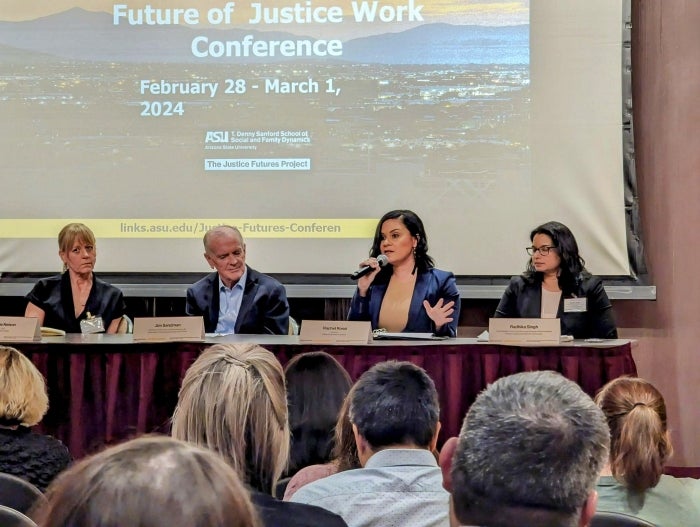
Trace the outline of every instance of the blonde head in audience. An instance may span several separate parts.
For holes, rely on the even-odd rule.
[[[595,400],[606,416],[611,435],[610,466],[613,476],[623,484],[637,491],[643,491],[655,486],[659,482],[666,462],[673,452],[667,429],[666,408],[662,394],[652,385],[643,379],[631,377],[621,377],[607,383],[596,396]]]
[[[0,345],[0,419],[6,425],[20,425],[30,427],[39,423],[48,410],[48,399],[45,381],[41,374],[30,360],[15,348]]]
[[[197,446],[166,437],[153,437],[136,439],[111,448],[81,461],[59,476],[46,492],[47,502],[30,514],[39,527],[123,527],[127,526],[160,527],[166,524],[170,527],[262,527],[247,492],[234,471],[217,454]]]
[[[286,391],[282,366],[271,352],[256,344],[217,344],[204,351],[188,370],[183,381],[172,423],[172,437],[196,443],[220,453],[252,488],[270,494],[286,466],[289,454],[290,432],[288,422]]]

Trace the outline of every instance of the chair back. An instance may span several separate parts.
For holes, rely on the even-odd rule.
[[[8,507],[0,505],[0,526],[5,527],[37,527],[37,525],[28,517],[20,512]]]
[[[291,335],[298,335],[299,333],[299,325],[297,321],[292,317],[290,315],[289,320],[289,329],[288,334]]]
[[[120,320],[116,332],[118,334],[133,334],[133,321],[125,313]]]
[[[0,505],[8,507],[22,513],[26,513],[37,501],[46,499],[41,491],[34,485],[23,479],[13,475],[4,473],[0,473]],[[1,521],[0,525],[4,525]]]
[[[633,516],[622,513],[600,511],[595,513],[589,527],[656,527],[654,524]]]

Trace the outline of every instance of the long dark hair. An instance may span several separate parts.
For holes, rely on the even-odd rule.
[[[530,234],[531,243],[536,235],[543,234],[550,237],[554,248],[560,256],[560,272],[558,278],[558,284],[565,296],[575,291],[583,276],[589,274],[585,267],[585,261],[579,254],[578,244],[573,234],[567,226],[557,221],[549,221],[533,229]],[[529,258],[524,276],[532,280],[543,281],[543,273],[537,271]]]
[[[343,401],[352,384],[350,376],[339,362],[325,351],[303,353],[292,358],[285,367],[291,436],[291,447],[288,473],[292,474],[307,465],[327,463],[331,460],[334,443],[334,431]]]
[[[417,239],[417,243],[414,253],[415,264],[417,272],[424,272],[434,267],[434,260],[428,254],[428,248],[427,235],[422,221],[417,214],[410,210],[404,210],[400,209],[388,212],[382,216],[378,223],[376,228],[372,246],[369,253],[371,257],[376,257],[382,253],[380,247],[382,239],[381,234],[381,229],[384,222],[391,219],[400,219],[411,235]],[[382,270],[377,278],[387,280],[392,273],[391,266],[387,265]]]

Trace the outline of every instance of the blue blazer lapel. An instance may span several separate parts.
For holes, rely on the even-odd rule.
[[[381,307],[382,302],[386,292],[387,284],[380,284],[374,285],[372,285],[373,292],[370,298],[369,311],[371,314],[372,321],[371,319],[372,328],[379,328],[378,322],[379,314]]]
[[[430,300],[429,290],[430,280],[430,273],[421,273],[417,271],[417,276],[409,310],[408,319],[406,327],[406,331],[415,330],[414,325],[415,321],[423,320],[422,314],[424,310],[423,304],[423,300],[427,299]]]
[[[248,267],[247,272],[248,272],[240,308],[236,321],[235,328],[236,333],[239,333],[242,325],[247,319],[250,311],[253,306],[259,285],[257,280],[253,276],[252,270]]]
[[[218,324],[218,319],[220,307],[219,282],[218,272],[213,272],[210,276],[211,283],[209,289],[209,293],[211,296],[211,302],[208,298],[204,300],[209,307],[209,319],[211,322],[212,327],[211,332],[215,331]]]

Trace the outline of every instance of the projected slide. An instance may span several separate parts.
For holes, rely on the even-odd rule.
[[[5,271],[49,271],[45,255],[55,254],[55,235],[66,221],[84,221],[96,232],[101,255],[97,270],[186,272],[207,269],[201,257],[201,236],[210,226],[235,223],[247,239],[251,264],[269,273],[345,273],[367,254],[377,218],[393,208],[412,208],[424,219],[437,263],[462,275],[512,274],[522,269],[529,227],[551,218],[532,208],[538,175],[533,173],[533,97],[530,64],[531,27],[529,2],[331,0],[290,2],[108,2],[62,1],[0,7],[0,128],[3,187],[12,194],[0,211],[0,236],[6,244],[0,258]],[[609,268],[619,271],[622,259],[613,257]]]

